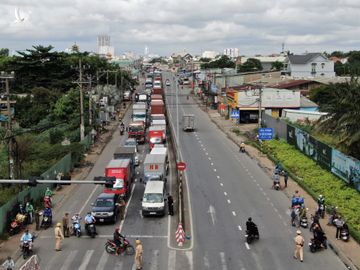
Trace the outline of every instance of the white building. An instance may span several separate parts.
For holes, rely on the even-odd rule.
[[[231,58],[235,58],[239,56],[240,55],[239,50],[239,48],[228,48],[224,49],[224,55],[226,55]]]
[[[279,56],[261,56],[245,57],[241,57],[241,61],[242,65],[244,63],[250,58],[256,59],[260,61],[263,68],[263,71],[270,71],[274,62],[279,62],[284,63],[285,59],[286,61],[286,56],[282,55],[277,55]]]
[[[204,51],[202,54],[202,58],[206,58],[215,59],[216,56],[220,54],[219,53],[215,51]]]
[[[110,36],[108,35],[99,35],[97,39],[98,53],[100,56],[108,58],[113,58],[115,55],[114,47],[111,46],[110,40]]]
[[[284,72],[294,78],[314,78],[319,77],[330,78],[334,78],[335,76],[334,66],[334,62],[328,59],[327,57],[320,53],[309,53],[302,55],[288,55],[284,63]]]

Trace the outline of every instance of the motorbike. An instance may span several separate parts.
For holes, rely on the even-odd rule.
[[[278,181],[274,181],[273,186],[274,189],[276,190],[280,190],[280,182]]]
[[[307,228],[308,226],[308,218],[305,216],[301,218],[300,221],[300,226],[304,228]]]
[[[50,210],[46,210],[46,209],[39,214],[43,216],[42,221],[40,227],[46,229],[50,227],[51,227],[52,223],[52,217],[51,208]]]
[[[120,128],[120,135],[123,135],[124,134],[124,130],[125,130],[123,126],[121,127]]]
[[[120,254],[124,253],[127,255],[132,255],[135,253],[135,249],[134,248],[125,237],[123,240],[123,246],[117,246],[115,242],[113,240],[109,239],[107,241],[105,245],[105,249],[107,253],[112,254]]]
[[[88,224],[86,229],[87,235],[91,237],[91,238],[95,238],[96,232],[95,224],[93,223],[89,224]]]
[[[9,234],[11,236],[17,234],[21,231],[23,226],[22,227],[22,223],[18,222],[14,219],[11,223],[10,225]]]
[[[246,240],[246,241],[249,245],[252,241],[260,239],[259,238],[259,234],[257,226],[255,226],[254,231],[255,232],[250,233],[247,229],[246,232],[246,236],[245,234]]]
[[[245,147],[240,146],[240,152],[245,153]]]
[[[79,222],[74,222],[73,225],[73,235],[77,236],[78,237],[82,236],[81,235],[81,226]]]
[[[320,204],[318,208],[318,212],[317,210],[318,215],[322,218],[324,218],[325,214],[325,206],[324,204]]]
[[[347,242],[349,239],[349,230],[346,228],[342,228],[340,232],[340,237],[343,241]]]
[[[321,242],[318,240],[314,238],[311,239],[309,243],[309,247],[311,252],[314,253],[317,251],[319,251],[323,249],[327,249],[327,239],[324,235],[324,238],[322,242]]]
[[[31,242],[34,242],[34,240],[36,237],[34,234],[31,241],[24,241],[22,242],[21,251],[23,258],[24,259],[26,259],[32,255],[33,251],[30,247]]]

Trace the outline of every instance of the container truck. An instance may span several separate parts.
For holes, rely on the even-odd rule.
[[[114,159],[121,159],[128,158],[130,159],[133,166],[135,166],[139,165],[139,161],[138,156],[136,152],[136,146],[117,146],[115,150],[113,156]]]
[[[133,181],[134,175],[134,170],[130,158],[124,159],[114,159],[109,162],[105,169],[105,177],[115,177],[116,179],[115,184],[114,182],[113,188],[105,188],[103,193],[112,193],[120,195],[127,197],[131,194],[131,186]]]
[[[186,131],[194,131],[195,127],[195,116],[192,114],[187,114],[183,115],[182,123],[183,125],[183,130]]]
[[[144,143],[145,141],[145,123],[142,121],[132,121],[128,126],[128,137],[130,138],[134,138],[139,143]]]
[[[144,182],[146,183],[149,181],[160,180],[166,182],[166,176],[168,172],[168,165],[167,158],[165,154],[147,154],[144,161]]]
[[[151,112],[151,114],[165,114],[165,109],[164,102],[161,100],[152,100],[150,104]]]

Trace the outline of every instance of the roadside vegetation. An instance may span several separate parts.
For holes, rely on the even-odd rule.
[[[15,56],[8,56],[8,52],[4,49],[0,50],[0,71],[15,72],[15,78],[10,81],[10,87],[11,99],[16,101],[14,108],[15,113],[14,118],[16,122],[13,126],[13,137],[6,137],[6,128],[0,128],[0,176],[3,180],[8,178],[8,143],[11,138],[16,146],[13,153],[14,159],[14,171],[15,179],[26,179],[30,176],[39,176],[67,154],[72,153],[76,160],[72,161],[76,164],[81,160],[84,152],[84,146],[80,144],[80,99],[79,90],[74,83],[78,78],[78,62],[80,57],[84,66],[84,79],[89,80],[90,76],[93,81],[93,87],[97,83],[106,84],[106,75],[96,80],[97,71],[109,70],[108,78],[109,82],[114,82],[115,75],[122,79],[124,88],[134,87],[136,83],[127,71],[123,71],[116,65],[110,63],[105,59],[86,53],[80,53],[76,51],[74,53],[54,52],[52,46],[35,46],[31,49],[19,53]],[[0,192],[0,206],[21,190],[23,186],[17,186],[1,185]],[[89,133],[92,128],[97,129],[97,123],[93,120],[94,125],[89,126],[89,97],[84,90],[84,106],[85,134]],[[70,140],[70,145],[62,145],[61,142],[65,139]],[[98,108],[93,107],[94,115]]]

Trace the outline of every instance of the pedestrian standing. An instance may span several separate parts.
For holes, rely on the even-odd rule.
[[[126,203],[123,197],[121,197],[119,202],[120,206],[119,204],[120,212],[120,219],[123,220],[125,216],[125,213]]]
[[[35,218],[36,230],[39,230],[40,228],[40,210],[38,207],[35,212]]]
[[[29,219],[28,223],[31,224],[33,223],[33,217],[34,209],[31,203],[29,202],[26,203],[25,211],[27,215],[29,218]]]
[[[2,265],[3,269],[8,270],[13,270],[15,266],[15,264],[13,260],[10,256],[8,256],[4,263]]]
[[[174,215],[174,202],[172,197],[169,193],[167,200],[168,200],[168,214],[172,216]]]
[[[64,237],[69,237],[70,235],[70,228],[69,213],[65,213],[65,214],[62,220],[63,226],[63,233]]]
[[[288,174],[285,170],[284,174],[284,178],[285,188],[287,187],[288,179]]]
[[[64,238],[64,236],[61,229],[61,224],[59,221],[56,226],[54,232],[56,241],[55,246],[55,250],[57,251],[61,251],[61,242]]]
[[[142,261],[143,251],[143,247],[141,241],[138,239],[136,239],[135,244],[136,242],[135,259],[136,270],[142,269]]]
[[[336,239],[340,239],[340,234],[342,227],[343,229],[344,222],[342,218],[341,217],[340,215],[334,222],[336,227]]]
[[[297,235],[294,239],[295,245],[294,258],[296,259],[300,258],[300,261],[303,262],[303,250],[304,242],[305,242],[300,230],[297,230]]]

